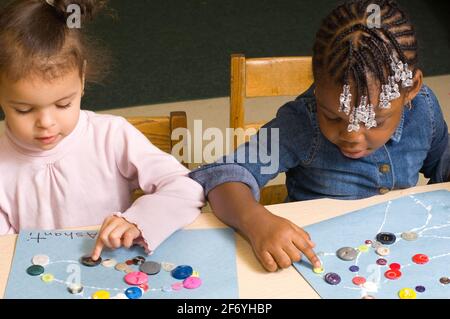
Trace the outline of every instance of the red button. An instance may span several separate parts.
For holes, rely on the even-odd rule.
[[[358,286],[364,284],[366,281],[367,280],[363,277],[357,276],[352,279],[353,284],[357,285]]]
[[[134,261],[132,260],[127,260],[125,263],[128,265],[133,265],[134,263]]]
[[[401,272],[397,270],[390,269],[384,273],[385,277],[391,280],[394,280],[400,278],[402,274]]]
[[[371,240],[367,240],[366,239],[365,244],[369,245],[373,243],[372,242]]]
[[[417,264],[424,264],[428,262],[429,260],[428,256],[427,256],[423,254],[417,254],[412,257],[413,262]]]
[[[148,283],[143,283],[138,286],[140,288],[145,292],[149,290],[149,286]]]
[[[401,266],[401,265],[397,263],[393,263],[389,265],[389,268],[393,270],[400,270]]]

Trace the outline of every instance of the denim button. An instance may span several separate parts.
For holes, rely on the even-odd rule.
[[[387,188],[383,188],[385,187],[379,189],[380,194],[385,194],[389,192],[389,189]]]
[[[379,166],[379,171],[384,174],[390,172],[390,165],[387,164],[383,164]]]

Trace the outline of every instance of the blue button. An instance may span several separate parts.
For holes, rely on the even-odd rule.
[[[191,276],[193,272],[193,268],[191,266],[185,265],[180,265],[182,266],[178,266],[171,271],[171,275],[176,279],[182,280],[187,278]]]
[[[138,299],[142,297],[142,293],[143,294],[141,289],[137,287],[131,287],[125,290],[125,295],[130,299]]]
[[[359,267],[355,265],[353,265],[349,267],[349,270],[352,272],[358,272],[359,271]]]

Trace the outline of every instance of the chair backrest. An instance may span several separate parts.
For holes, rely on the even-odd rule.
[[[170,116],[156,117],[147,117],[143,116],[137,117],[127,117],[126,119],[150,140],[150,142],[161,150],[170,154],[173,146],[180,141],[171,139],[172,131],[178,128],[187,128],[187,117],[185,112],[181,111],[171,112]],[[134,190],[132,194],[132,201],[134,201],[145,193],[140,189],[138,190]],[[182,162],[183,165],[187,167],[187,164]]]
[[[233,54],[231,57],[231,83],[230,106],[230,128],[241,128],[245,130],[252,128],[256,131],[265,124],[264,122],[254,123],[245,123],[245,99],[253,97],[264,97],[297,95],[306,90],[313,84],[312,57],[280,57],[258,58],[247,58],[242,54]],[[264,205],[269,205],[283,202],[287,196],[287,191],[285,185],[274,185],[264,187],[261,191],[261,196],[260,203]],[[241,141],[235,138],[234,144],[235,149]],[[249,136],[245,135],[247,141]]]

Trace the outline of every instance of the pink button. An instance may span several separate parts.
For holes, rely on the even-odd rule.
[[[175,291],[177,291],[182,289],[183,288],[183,284],[182,282],[178,282],[173,284],[172,283],[171,288]]]
[[[357,276],[352,279],[353,284],[357,285],[360,286],[358,285],[363,285],[366,281],[367,280],[363,277]]]
[[[200,287],[202,283],[201,279],[197,277],[191,277],[193,276],[186,278],[183,282],[183,286],[187,289],[194,289]]]
[[[124,277],[125,282],[130,285],[135,285],[137,286],[145,283],[148,282],[148,275],[142,272],[131,272]]]

